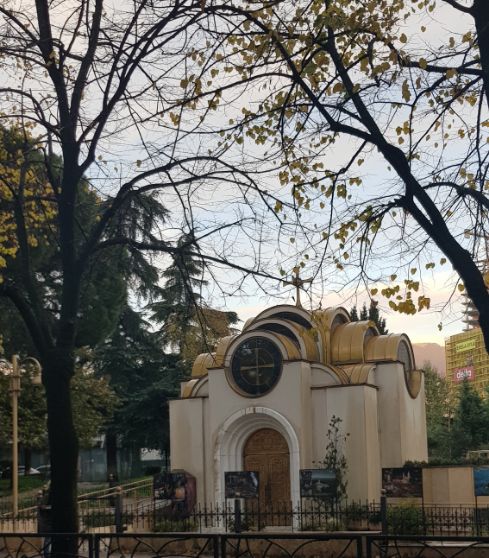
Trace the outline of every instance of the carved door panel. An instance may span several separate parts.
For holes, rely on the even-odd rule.
[[[244,454],[244,469],[250,471],[257,471],[259,475],[259,502],[260,512],[263,516],[263,522],[267,525],[288,525],[291,521],[290,513],[291,509],[290,494],[290,457],[287,442],[279,432],[269,428],[259,430],[252,434],[245,445]]]

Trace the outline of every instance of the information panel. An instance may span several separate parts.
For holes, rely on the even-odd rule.
[[[334,470],[322,469],[302,469],[300,472],[300,483],[301,497],[305,498],[309,497],[316,498],[332,498],[336,495],[337,483],[336,473]]]
[[[407,497],[423,497],[422,478],[422,469],[417,467],[403,467],[401,468],[382,468],[382,487],[385,491],[385,496],[398,498]]]
[[[235,498],[254,499],[259,497],[259,473],[251,471],[237,471],[235,472],[225,472],[225,497],[230,499]]]

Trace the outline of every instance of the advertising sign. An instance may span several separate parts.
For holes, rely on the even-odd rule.
[[[475,380],[475,371],[474,366],[468,366],[463,367],[459,368],[456,368],[453,373],[453,379],[454,383],[459,383],[464,380],[473,381]]]
[[[259,494],[259,473],[251,471],[238,471],[236,472],[225,472],[225,497],[230,499],[235,498],[240,498],[251,499],[258,498]]]
[[[422,469],[414,467],[403,467],[401,468],[382,468],[382,487],[385,491],[385,496],[398,498],[407,497],[423,497],[422,482]]]
[[[460,342],[455,344],[455,352],[458,353],[466,351],[475,349],[476,345],[476,340],[475,338],[473,339],[468,339],[470,340]]]
[[[326,498],[332,498],[336,495],[337,481],[335,470],[320,469],[304,469],[300,471],[300,485],[301,497]]]
[[[474,477],[474,486],[475,496],[489,496],[489,467],[479,467],[473,469]]]

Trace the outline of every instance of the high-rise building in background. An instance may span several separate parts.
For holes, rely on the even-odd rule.
[[[446,377],[453,391],[465,378],[472,383],[482,393],[489,384],[489,355],[486,350],[482,333],[478,322],[479,314],[472,301],[465,292],[463,303],[465,307],[464,314],[465,331],[450,337],[445,341],[446,369]],[[489,289],[489,237],[485,235],[474,235],[483,241],[484,257],[477,262],[484,276],[486,284]]]
[[[489,355],[486,350],[482,333],[478,322],[479,314],[471,300],[465,292],[463,304],[465,306],[463,322],[465,323],[465,330],[461,333],[449,337],[445,342],[446,370],[446,377],[453,391],[465,378],[472,383],[482,393],[489,384]],[[473,236],[481,242],[479,249],[485,254],[477,261],[484,276],[485,282],[489,289],[489,236],[470,233],[466,231],[467,236]]]
[[[456,389],[459,384],[465,379],[471,382],[482,393],[485,387],[489,385],[489,355],[485,348],[482,332],[478,326],[471,329],[449,337],[445,342],[446,368],[446,379],[450,384],[452,389]]]

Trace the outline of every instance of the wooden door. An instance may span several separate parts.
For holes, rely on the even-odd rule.
[[[290,457],[287,443],[283,436],[275,430],[268,428],[264,428],[253,433],[246,442],[244,450],[244,469],[248,471],[257,471],[259,475],[259,507],[263,525],[287,525],[291,524],[290,479]]]

